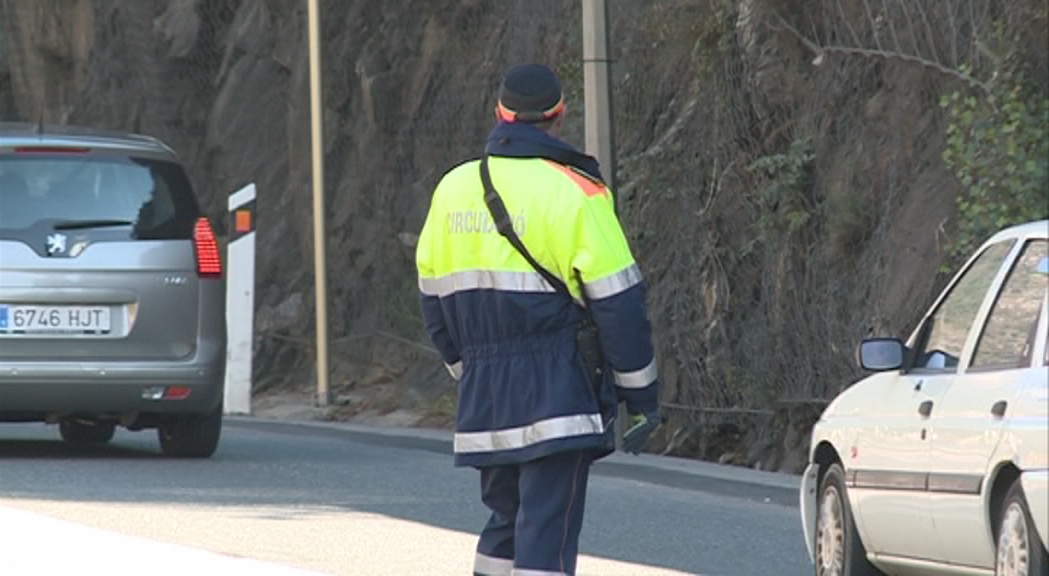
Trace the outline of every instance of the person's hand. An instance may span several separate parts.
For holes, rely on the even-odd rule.
[[[660,415],[658,409],[648,413],[629,414],[628,427],[623,436],[622,445],[623,450],[632,454],[638,454],[642,451],[651,435],[658,427],[660,423]]]

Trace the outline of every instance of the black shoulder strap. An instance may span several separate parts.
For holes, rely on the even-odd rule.
[[[541,265],[534,259],[515,232],[510,217],[502,200],[493,185],[488,168],[488,155],[482,158],[480,165],[480,172],[485,191],[484,199],[498,230],[513,246],[555,290],[571,297],[569,290],[564,282]]]

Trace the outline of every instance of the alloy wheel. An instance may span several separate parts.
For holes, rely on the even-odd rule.
[[[820,503],[816,539],[816,553],[817,575],[822,576],[839,576],[843,575],[844,557],[844,525],[845,521],[839,492],[835,486],[827,486],[824,490]]]
[[[997,549],[996,574],[1000,576],[1029,576],[1030,564],[1029,536],[1027,528],[1027,519],[1023,509],[1017,502],[1012,502],[1002,517]]]

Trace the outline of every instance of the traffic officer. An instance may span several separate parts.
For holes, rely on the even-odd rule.
[[[429,335],[459,386],[454,444],[455,465],[480,469],[481,500],[492,512],[476,546],[475,575],[574,575],[590,464],[614,450],[614,421],[618,403],[624,401],[631,420],[622,447],[636,455],[659,423],[658,382],[642,278],[616,216],[611,192],[603,183],[597,161],[558,138],[566,110],[560,81],[548,67],[531,64],[512,67],[503,78],[495,111],[497,124],[488,136],[484,161],[468,161],[447,172],[438,184],[416,249],[423,319]],[[605,368],[601,377],[592,377],[577,339],[580,329],[589,320],[595,325]],[[506,207],[501,218],[485,199],[489,191]],[[500,233],[499,219],[521,242],[523,251]],[[492,184],[484,185],[482,163]]]

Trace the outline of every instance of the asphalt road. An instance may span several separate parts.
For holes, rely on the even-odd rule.
[[[476,532],[487,518],[478,498],[476,472],[452,468],[446,436],[413,431],[378,433],[364,428],[335,425],[296,425],[235,419],[228,422],[220,449],[210,461],[172,460],[160,457],[154,433],[119,432],[112,445],[84,451],[59,442],[56,428],[37,425],[0,425],[0,549],[18,550],[18,521],[4,521],[3,509],[69,521],[107,531],[216,552],[225,557],[248,558],[330,574],[366,576],[392,574],[449,575],[470,573]],[[578,573],[597,575],[701,574],[715,576],[801,575],[811,573],[800,532],[793,478],[663,458],[617,455],[596,467],[590,486]],[[112,574],[125,572],[118,556],[104,560]],[[49,542],[45,550],[62,551],[62,542]],[[47,576],[48,558],[41,558],[42,575]],[[87,558],[86,575],[95,568]]]

